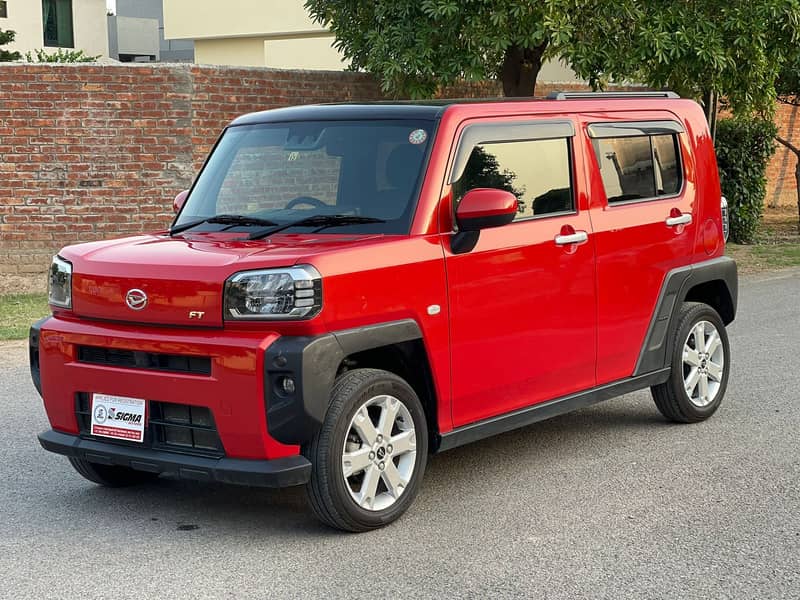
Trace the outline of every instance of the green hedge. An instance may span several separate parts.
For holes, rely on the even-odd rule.
[[[728,199],[730,215],[730,241],[742,244],[749,244],[754,242],[757,227],[761,218],[766,189],[766,170],[768,162],[775,149],[775,137],[777,130],[773,122],[758,118],[737,117],[718,121],[715,145],[723,195]]]

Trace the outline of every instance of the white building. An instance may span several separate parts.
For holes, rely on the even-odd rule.
[[[26,52],[43,49],[47,52],[53,52],[60,48],[75,50],[83,50],[86,55],[108,57],[108,39],[106,21],[106,0],[0,0],[0,29],[16,31],[16,40],[3,48],[10,51]]]
[[[222,4],[216,0],[163,0],[165,35],[167,39],[194,40],[195,62],[202,64],[250,66],[263,66],[288,69],[309,69],[340,70],[348,66],[342,56],[333,46],[334,35],[312,19],[305,8],[303,0],[227,0]],[[575,83],[580,82],[569,68],[554,60],[544,64],[538,78],[540,82]]]

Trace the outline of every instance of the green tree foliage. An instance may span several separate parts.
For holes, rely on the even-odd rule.
[[[506,96],[532,96],[542,61],[552,57],[569,56],[569,50],[575,46],[599,43],[589,32],[599,32],[607,21],[619,18],[615,1],[589,0],[550,0],[534,2],[522,0],[371,0],[365,3],[354,0],[307,0],[305,5],[314,19],[330,28],[336,38],[335,45],[351,63],[353,69],[363,69],[376,75],[386,93],[417,98],[432,96],[440,86],[452,84],[464,79],[473,80],[499,79]]]
[[[732,242],[749,244],[754,242],[757,227],[761,217],[766,188],[766,168],[775,148],[776,127],[772,121],[761,118],[741,117],[720,120],[718,124],[717,137],[715,145],[723,193],[729,201],[731,226],[730,237]]]
[[[33,52],[26,52],[25,56],[26,62],[53,63],[71,63],[94,62],[101,56],[89,56],[85,54],[83,50],[67,50],[60,48],[56,52],[48,53],[44,50],[38,49]]]
[[[779,101],[789,104],[800,105],[800,43],[793,48],[792,53],[783,64],[775,84],[777,94]]]
[[[432,96],[438,88],[462,80],[500,79],[506,96],[532,96],[542,60],[559,57],[599,88],[613,80],[642,82],[657,88],[669,87],[686,96],[699,99],[713,92],[726,97],[737,112],[771,108],[775,95],[774,82],[791,49],[797,45],[800,22],[800,0],[543,0],[536,2],[520,0],[306,0],[306,6],[314,19],[330,28],[336,38],[335,44],[355,68],[374,73],[387,93],[418,98]]]
[[[6,62],[19,60],[21,56],[20,52],[4,50],[0,47],[0,62]],[[0,29],[0,46],[4,46],[14,41],[16,32],[11,30],[4,30]]]
[[[673,89],[683,96],[701,99],[714,93],[725,98],[735,112],[745,115],[755,110],[770,113],[774,107],[776,79],[793,54],[800,38],[800,0],[671,0],[631,0],[624,2],[628,21],[618,19],[608,24],[607,31],[612,42],[595,51],[580,45],[571,56],[576,71],[600,84],[612,78],[638,81],[653,87]]]

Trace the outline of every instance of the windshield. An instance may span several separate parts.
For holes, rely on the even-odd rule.
[[[200,175],[172,229],[221,215],[226,217],[199,223],[192,231],[252,231],[258,227],[257,219],[267,220],[279,226],[301,221],[311,217],[331,215],[365,217],[361,219],[342,219],[321,229],[319,225],[298,223],[282,230],[289,233],[317,230],[321,233],[408,233],[434,127],[434,121],[410,120],[379,121],[375,120],[278,123],[230,127],[224,134]],[[232,222],[231,215],[253,218]]]

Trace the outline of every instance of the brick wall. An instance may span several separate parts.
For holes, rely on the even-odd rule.
[[[380,89],[370,77],[361,74],[179,65],[45,65],[1,64],[0,69],[0,274],[43,272],[55,251],[69,243],[115,237],[164,227],[172,220],[171,201],[177,192],[188,187],[223,126],[240,113],[303,103],[381,99]],[[771,166],[768,203],[794,205],[793,159],[780,150]],[[496,84],[479,84],[443,90],[442,97],[499,95]],[[785,106],[778,114],[785,133],[798,129],[800,114]],[[538,86],[537,94],[571,86]]]
[[[52,254],[65,244],[113,237],[164,227],[172,220],[171,201],[177,192],[188,187],[223,126],[240,113],[302,103],[381,99],[380,91],[371,78],[358,74],[205,67],[190,65],[135,65],[127,66],[7,64],[0,66],[0,274],[44,271]]]
[[[797,186],[795,176],[795,171],[797,164],[797,157],[784,146],[777,144],[775,153],[767,169],[768,184],[765,205],[769,207],[796,207],[798,202],[797,195]],[[778,103],[776,113],[775,120],[779,130],[779,135],[796,146],[800,146],[800,107]]]

